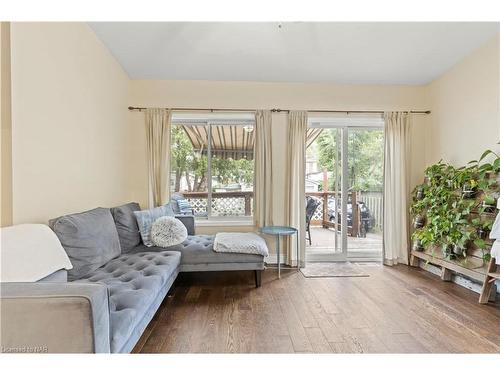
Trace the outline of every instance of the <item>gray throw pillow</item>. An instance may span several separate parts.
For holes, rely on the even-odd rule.
[[[69,257],[74,268],[68,271],[68,280],[71,281],[80,279],[88,274],[104,265],[112,259],[120,255],[121,251],[118,235],[114,221],[109,208],[97,208],[92,210],[80,213],[66,215],[49,221],[49,225],[56,234]]]
[[[138,211],[134,211],[134,214],[137,220],[137,223],[142,240],[144,244],[149,247],[153,246],[151,238],[151,232],[152,224],[159,218],[165,216],[174,216],[174,213],[170,204],[165,204],[167,205],[157,207],[147,210]]]
[[[133,202],[110,209],[116,226],[121,247],[122,253],[126,253],[132,250],[141,243],[141,238],[134,211],[140,211],[141,209],[138,203]]]

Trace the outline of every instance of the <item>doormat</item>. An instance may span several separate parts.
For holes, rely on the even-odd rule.
[[[320,262],[316,263],[307,263],[305,268],[299,269],[306,278],[315,278],[338,277],[369,277],[369,274],[364,271],[363,269],[356,265],[349,262]]]

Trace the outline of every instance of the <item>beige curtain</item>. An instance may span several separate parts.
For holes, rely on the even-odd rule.
[[[299,232],[299,266],[305,267],[305,165],[306,143],[307,121],[307,112],[303,111],[290,111],[289,116],[288,141],[286,177],[286,184],[284,188],[286,200],[286,215],[287,225],[297,228]],[[296,238],[289,237],[287,245],[287,261],[289,265],[297,265],[297,261]]]
[[[408,222],[409,198],[409,186],[410,132],[411,114],[406,112],[388,112],[384,114],[385,126],[385,148],[384,171],[384,218],[383,222],[384,242],[384,265],[394,265],[399,263],[408,264],[409,233]]]
[[[254,184],[254,210],[253,214],[255,226],[260,227],[268,225],[272,225],[272,208],[273,204],[272,195],[272,188],[273,184],[272,173],[272,116],[270,110],[257,110],[255,116],[255,135],[254,158],[255,171]]]
[[[152,208],[164,204],[169,200],[170,184],[170,145],[171,123],[171,111],[164,109],[147,109],[145,114],[146,136],[149,184],[149,203]]]

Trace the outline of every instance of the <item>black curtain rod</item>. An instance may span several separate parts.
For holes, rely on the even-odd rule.
[[[198,111],[221,112],[219,111],[228,112],[255,112],[255,109],[227,109],[216,108],[218,109],[210,108],[163,108],[168,109],[175,111]],[[367,110],[308,110],[305,112],[320,113],[364,113],[383,114],[385,111]],[[130,106],[127,108],[131,111],[142,111],[148,109],[145,107],[138,107]],[[417,114],[429,114],[432,112],[430,110],[422,111],[416,111],[413,110],[409,111],[402,111]],[[279,113],[282,112],[288,112],[291,110],[279,109],[271,109],[271,112]]]

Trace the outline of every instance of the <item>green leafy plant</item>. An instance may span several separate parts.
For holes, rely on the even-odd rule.
[[[494,212],[494,211],[496,207],[496,200],[493,196],[487,195],[483,198],[483,199],[478,211],[480,212],[478,213],[483,213],[485,212],[490,213]]]
[[[487,262],[491,259],[491,255],[488,251],[487,253],[486,250],[489,246],[487,242],[483,239],[478,238],[474,240],[474,244],[476,247],[482,251],[482,257],[485,262]]]
[[[426,224],[422,227],[417,226],[411,238],[424,248],[441,248],[445,257],[467,257],[467,249],[473,244],[484,251],[484,256],[487,256],[488,243],[484,241],[485,233],[491,229],[492,221],[481,218],[472,219],[472,211],[481,214],[495,205],[498,192],[497,182],[495,174],[500,172],[500,159],[497,154],[490,150],[486,150],[479,159],[470,161],[467,165],[457,168],[445,163],[441,160],[436,164],[428,167],[425,171],[425,182],[414,189],[410,211],[414,218],[414,222],[420,221],[424,216]],[[478,204],[476,197],[483,197]],[[493,157],[491,163],[485,161]]]
[[[485,239],[490,231],[491,231],[493,224],[493,220],[489,219],[482,219],[479,217],[472,220],[472,225],[476,228],[477,236],[477,237],[481,239]]]

